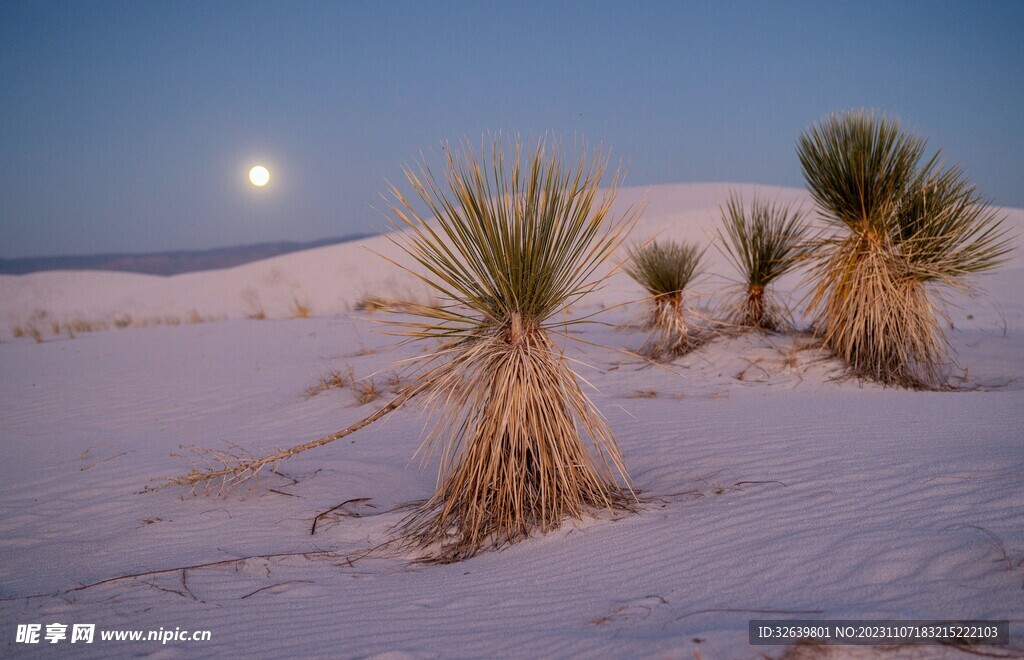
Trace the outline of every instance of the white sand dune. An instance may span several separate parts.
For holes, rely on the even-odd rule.
[[[204,318],[242,318],[262,310],[269,317],[283,318],[295,315],[296,302],[309,306],[317,316],[351,311],[359,300],[371,295],[415,300],[429,298],[429,289],[413,277],[376,255],[398,258],[400,254],[385,235],[376,237],[284,255],[223,270],[183,274],[167,277],[140,274],[85,271],[55,271],[16,276],[0,275],[0,331],[37,320],[41,326],[50,320],[109,320],[127,315],[138,321],[150,318],[173,317],[185,322],[193,312]],[[733,189],[750,201],[755,195],[811,210],[814,206],[806,190],[745,184],[676,184],[622,189],[617,199],[616,211],[620,213],[636,203],[646,203],[643,218],[632,235],[637,243],[657,235],[709,244],[720,215],[719,209]],[[636,287],[627,277],[615,277],[603,293],[588,298],[586,305],[613,305],[637,298]],[[707,271],[725,276],[731,272],[727,262],[713,247],[707,251]],[[1024,226],[1024,210],[1000,209],[1011,226]],[[1024,268],[1024,251],[1017,250],[1003,272]],[[722,283],[713,279],[711,289]],[[987,287],[985,276],[978,279]]]
[[[1024,652],[1024,260],[1020,248],[1024,211],[1007,209],[1019,247],[1008,266],[977,280],[989,294],[950,311],[963,391],[910,393],[843,378],[839,366],[801,336],[748,336],[715,342],[663,371],[594,344],[568,346],[596,390],[592,396],[616,433],[645,508],[635,515],[570,523],[559,531],[454,565],[430,566],[368,550],[385,541],[403,514],[390,509],[432,493],[437,463],[422,468],[411,458],[422,436],[423,411],[405,409],[343,441],[297,456],[247,496],[181,498],[175,490],[138,493],[153,480],[188,469],[172,452],[182,443],[270,448],[298,443],[344,427],[371,412],[347,388],[304,397],[305,388],[328,369],[349,367],[385,386],[393,361],[414,352],[347,311],[361,294],[416,295],[415,284],[361,248],[386,249],[384,238],[311,250],[226,270],[164,278],[114,273],[52,273],[0,278],[0,322],[19,323],[41,309],[53,317],[188,313],[228,316],[227,322],[122,330],[0,342],[0,414],[4,460],[0,468],[0,611],[6,653],[26,652],[14,639],[16,624],[95,623],[98,630],[211,630],[211,641],[44,643],[30,648],[33,655],[100,657],[131,655],[257,657],[614,657],[729,658],[782,657],[787,647],[747,645],[749,618],[902,619],[1010,619],[1012,651]],[[730,185],[656,186],[635,236],[705,237]],[[271,316],[287,317],[294,295],[312,305],[315,318],[247,320],[244,294],[251,287]],[[644,340],[640,332],[590,325],[583,337],[597,345],[634,348]],[[586,303],[605,307],[642,295],[626,278],[620,276]],[[729,274],[720,256],[710,251],[708,294]],[[802,191],[760,186],[760,194],[810,203]],[[954,650],[933,647],[904,650],[914,657],[952,657]],[[604,320],[625,324],[640,310],[619,306]],[[329,515],[310,533],[316,515],[350,499],[342,515]],[[622,204],[645,192],[627,189]]]

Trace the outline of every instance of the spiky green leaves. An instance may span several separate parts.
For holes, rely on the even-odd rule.
[[[627,261],[623,265],[623,270],[650,294],[651,310],[649,325],[655,332],[642,350],[655,359],[664,356],[674,357],[690,351],[699,344],[699,339],[692,334],[686,322],[683,295],[684,290],[700,273],[700,266],[705,250],[694,243],[655,240],[630,250]]]
[[[920,161],[924,152],[926,140],[903,132],[897,123],[864,111],[853,111],[828,117],[819,124],[805,131],[798,140],[798,155],[809,190],[827,220],[844,224],[857,231],[884,231],[887,218],[891,218],[918,175]]]
[[[608,215],[617,187],[617,174],[604,194],[599,192],[607,161],[598,153],[589,159],[583,150],[573,164],[541,140],[530,155],[523,154],[521,144],[505,144],[499,136],[478,155],[468,142],[459,149],[444,147],[443,174],[436,176],[425,163],[417,171],[407,167],[405,175],[426,212],[421,212],[393,186],[394,228],[407,231],[392,237],[420,266],[415,273],[444,299],[472,310],[467,316],[447,307],[437,319],[445,324],[445,331],[477,332],[479,325],[501,324],[515,312],[526,326],[539,325],[594,287],[596,271],[620,243],[635,219],[633,212],[613,221]]]
[[[740,195],[731,192],[726,205],[721,211],[722,223],[717,231],[722,251],[740,274],[742,281],[738,292],[730,298],[726,315],[731,322],[759,329],[776,329],[782,324],[782,308],[772,299],[770,287],[778,279],[795,267],[804,250],[804,240],[807,230],[803,214],[799,209],[754,198],[748,212]]]
[[[811,303],[827,345],[852,365],[854,370],[888,384],[933,388],[944,383],[946,342],[925,286],[930,283],[963,288],[963,277],[997,266],[1010,249],[999,218],[982,200],[959,168],[941,170],[937,154],[922,163],[926,140],[904,132],[897,122],[861,110],[830,116],[800,136],[797,149],[807,183],[824,219],[836,225],[838,232],[814,242],[814,288]]]
[[[630,508],[630,497],[617,482],[615,473],[627,477],[612,433],[580,387],[569,363],[550,335],[575,321],[553,317],[607,278],[603,264],[625,238],[636,217],[638,208],[615,220],[609,216],[617,181],[603,195],[600,191],[606,160],[583,152],[571,163],[541,141],[531,154],[524,154],[518,141],[506,145],[499,137],[476,153],[466,142],[458,152],[446,147],[439,175],[426,166],[405,173],[419,200],[416,205],[394,188],[395,242],[415,263],[408,269],[438,292],[441,304],[405,307],[414,318],[395,321],[409,337],[441,340],[425,357],[413,387],[422,392],[438,419],[424,447],[441,446],[440,484],[436,493],[404,523],[403,537],[434,561],[455,561],[472,555],[484,547],[516,542],[534,531],[558,528],[565,516],[579,517],[591,508]]]
[[[906,195],[892,224],[893,242],[899,246],[899,252],[912,268],[914,277],[922,281],[938,280],[953,286],[957,278],[991,269],[1001,264],[1011,249],[996,212],[981,200],[973,185],[958,166],[945,171],[938,171],[932,168],[922,171]]]
[[[699,267],[704,251],[695,243],[654,240],[641,246],[630,249],[623,270],[646,290],[651,296],[679,296],[687,286],[700,272]]]

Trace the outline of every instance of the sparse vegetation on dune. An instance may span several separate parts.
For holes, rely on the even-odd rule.
[[[291,314],[296,318],[309,318],[313,314],[312,306],[308,299],[294,296],[291,305]]]
[[[335,389],[342,389],[355,382],[354,370],[350,366],[343,369],[332,369],[325,374],[317,378],[313,385],[309,386],[305,392],[306,398],[311,398],[323,392]]]
[[[183,322],[181,317],[171,314],[151,316],[134,315],[127,313],[91,319],[79,317],[61,319],[51,319],[49,312],[38,310],[30,314],[28,322],[12,326],[12,335],[16,338],[30,336],[41,344],[44,338],[38,326],[48,319],[49,327],[54,337],[64,335],[73,340],[77,335],[116,329],[144,328],[154,325],[178,326]],[[185,320],[190,324],[204,323],[227,318],[222,316],[203,315],[197,309],[191,309]]]
[[[314,383],[306,389],[304,396],[308,399],[328,390],[351,388],[354,395],[356,404],[361,406],[372,402],[380,398],[383,392],[373,377],[357,378],[352,367],[348,366],[344,369],[333,369],[316,379]],[[396,381],[390,379],[389,382],[396,383],[391,389],[396,395],[401,393]]]
[[[373,295],[361,296],[354,304],[352,308],[356,311],[371,312],[389,310],[392,306],[391,302],[384,297]]]
[[[779,330],[789,326],[787,310],[776,300],[772,287],[777,280],[795,267],[804,250],[807,227],[804,222],[804,215],[799,209],[754,198],[748,211],[740,195],[732,192],[726,204],[721,210],[722,225],[717,230],[719,250],[728,258],[740,275],[740,281],[726,301],[724,315],[727,323],[762,330]]]
[[[421,306],[437,306],[438,300],[428,291],[423,291],[422,287],[412,288],[407,285],[403,286],[391,282],[390,287],[384,289],[388,293],[364,293],[357,298],[352,305],[352,310],[369,313],[380,312],[395,312],[400,313],[409,311]]]
[[[926,140],[903,131],[898,122],[866,111],[854,111],[828,117],[798,138],[798,153],[806,181],[822,217],[835,231],[810,243],[813,260],[811,309],[826,346],[850,365],[854,372],[890,385],[927,388],[944,386],[949,345],[937,318],[937,296],[943,286],[969,292],[964,278],[998,266],[1011,248],[994,210],[983,202],[960,168],[941,169],[937,153],[924,162]]]
[[[248,287],[242,291],[241,297],[245,305],[245,317],[252,320],[265,320],[267,315],[259,293],[255,288]]]
[[[635,218],[635,210],[616,220],[609,217],[617,180],[602,199],[597,196],[607,162],[598,154],[589,163],[585,152],[572,164],[541,140],[531,154],[524,154],[518,141],[508,146],[498,137],[478,155],[467,142],[458,154],[446,147],[438,176],[426,165],[405,173],[424,211],[420,211],[396,188],[392,188],[396,233],[389,235],[416,263],[410,270],[435,290],[444,303],[407,310],[416,320],[395,322],[408,337],[438,341],[440,345],[423,359],[424,368],[415,381],[437,413],[437,422],[424,447],[440,446],[442,477],[437,492],[404,522],[401,531],[406,542],[436,562],[468,558],[484,547],[497,547],[557,528],[566,516],[579,517],[590,511],[629,508],[635,499],[615,478],[628,478],[612,433],[580,387],[574,372],[554,341],[572,321],[556,318],[565,307],[590,291],[602,280],[595,273],[624,239]]]
[[[628,260],[623,266],[624,271],[650,294],[650,314],[647,324],[654,332],[642,350],[653,358],[681,356],[699,346],[704,337],[687,322],[685,290],[700,273],[700,266],[705,250],[695,243],[655,240],[629,251]]]

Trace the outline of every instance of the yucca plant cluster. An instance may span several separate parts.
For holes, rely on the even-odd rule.
[[[623,265],[623,270],[650,294],[650,314],[647,325],[655,332],[644,348],[645,353],[655,358],[664,356],[675,357],[686,353],[695,347],[698,339],[687,324],[684,292],[687,287],[700,273],[700,265],[704,252],[696,243],[655,240],[629,250],[627,259]]]
[[[396,321],[402,334],[438,343],[425,357],[414,385],[436,413],[436,422],[422,449],[439,445],[441,461],[438,491],[402,524],[403,537],[432,560],[446,562],[466,558],[485,546],[501,546],[558,527],[566,517],[579,517],[590,510],[630,508],[635,501],[614,436],[581,387],[557,341],[575,322],[564,317],[566,308],[599,284],[606,275],[601,267],[622,242],[635,220],[635,211],[615,219],[609,215],[617,180],[606,194],[598,195],[608,160],[599,154],[569,162],[542,141],[527,156],[519,143],[496,139],[477,153],[467,142],[458,153],[447,148],[437,175],[425,165],[404,172],[416,196],[411,200],[392,187],[394,224],[405,231],[392,234],[393,239],[416,264],[409,269],[437,292],[442,304],[406,308],[415,320]]]
[[[772,286],[777,280],[795,267],[804,251],[807,231],[803,213],[789,205],[774,203],[755,197],[748,211],[740,195],[732,192],[721,212],[722,225],[717,230],[720,248],[742,278],[736,290],[726,301],[724,316],[726,321],[732,324],[760,330],[782,330],[787,324],[788,313],[772,293]]]
[[[434,422],[420,449],[425,461],[433,449],[440,455],[438,489],[401,523],[398,539],[429,561],[450,562],[559,527],[565,519],[600,510],[630,510],[637,504],[613,433],[584,392],[560,341],[588,317],[571,317],[569,308],[616,272],[607,261],[625,241],[638,216],[639,206],[613,216],[618,174],[601,194],[608,158],[582,149],[572,162],[542,140],[528,153],[518,141],[497,137],[476,151],[469,143],[445,149],[437,167],[405,168],[411,196],[392,186],[390,203],[395,231],[388,236],[412,262],[403,267],[435,290],[435,303],[390,306],[392,331],[430,344],[412,363],[412,377],[378,410],[339,432],[261,457],[231,446],[226,451],[191,447],[191,471],[164,484],[225,493],[296,454],[345,438],[411,401],[423,400]],[[925,141],[903,131],[896,121],[859,110],[829,117],[799,136],[798,153],[811,194],[828,229],[809,237],[801,211],[755,199],[749,210],[735,193],[722,210],[721,247],[743,277],[729,315],[733,323],[761,329],[782,329],[784,314],[771,295],[771,286],[800,260],[810,264],[810,312],[825,345],[857,372],[886,384],[915,387],[942,387],[948,347],[939,321],[936,295],[946,286],[969,292],[964,278],[1001,264],[1011,247],[999,220],[958,168],[942,169],[937,154],[924,161]],[[650,294],[651,357],[678,356],[702,343],[701,330],[687,320],[688,296],[705,254],[698,244],[655,240],[630,250],[622,268]]]
[[[936,387],[944,385],[948,343],[936,315],[935,287],[944,286],[965,290],[964,277],[998,266],[1010,248],[994,211],[981,198],[959,168],[941,169],[937,154],[924,161],[926,140],[903,131],[897,122],[862,110],[830,116],[800,136],[797,151],[808,187],[824,220],[836,231],[814,242],[811,308],[826,346],[851,365],[854,371],[886,384],[916,387]]]

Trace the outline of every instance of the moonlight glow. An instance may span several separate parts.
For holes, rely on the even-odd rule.
[[[259,165],[252,168],[249,172],[249,180],[254,186],[261,187],[266,186],[270,179],[270,174],[268,169],[263,166]]]

